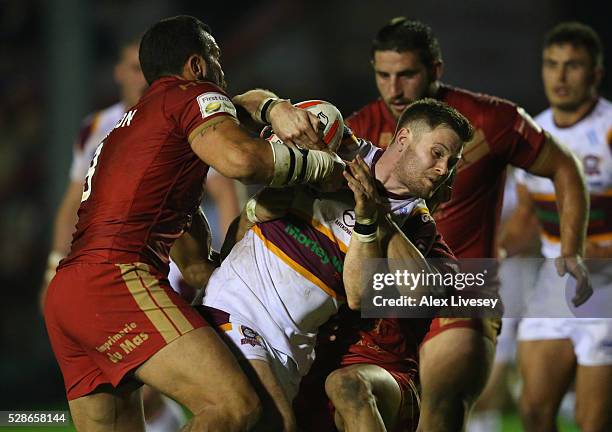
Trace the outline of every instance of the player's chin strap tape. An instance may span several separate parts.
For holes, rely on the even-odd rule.
[[[321,183],[333,172],[334,166],[338,162],[342,163],[341,159],[334,153],[315,150],[308,150],[293,148],[281,143],[276,143],[270,142],[274,157],[274,174],[269,186],[273,187],[283,187],[298,184],[306,184]]]

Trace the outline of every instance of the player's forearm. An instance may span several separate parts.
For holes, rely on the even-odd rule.
[[[583,175],[577,160],[572,156],[568,156],[563,163],[559,164],[553,179],[555,187],[555,191],[560,218],[561,248],[561,256],[584,255],[585,240],[588,220],[589,199]]]
[[[267,113],[262,111],[267,100],[272,99],[277,99],[277,97],[272,91],[261,89],[253,89],[239,95],[235,96],[232,100],[234,104],[241,107],[248,112],[255,121],[261,124],[269,123],[266,119],[262,119],[262,114],[267,117]],[[270,106],[266,106],[266,110],[270,110]]]
[[[198,289],[204,286],[207,282],[214,267],[210,260],[211,248],[211,238],[210,229],[203,213],[199,209],[195,214],[189,230],[182,234],[174,243],[170,252],[171,257],[179,269],[186,282],[191,286]]]
[[[381,230],[385,233],[384,237],[388,239],[385,243],[385,254],[387,258],[387,265],[390,273],[394,273],[398,270],[416,274],[424,272],[428,273],[433,271],[432,269],[418,249],[406,236],[395,223],[387,218],[381,226]],[[400,293],[405,294],[400,287],[398,287]]]
[[[378,237],[372,241],[362,241],[354,233],[350,241],[343,267],[343,280],[349,308],[355,310],[359,310],[361,306],[361,299],[372,279],[373,274],[384,269],[378,268],[381,264],[379,259],[383,257],[380,241]]]

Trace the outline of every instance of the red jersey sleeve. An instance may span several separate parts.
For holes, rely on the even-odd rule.
[[[165,107],[167,114],[174,120],[177,125],[179,130],[191,141],[194,136],[203,129],[225,118],[229,117],[238,122],[237,117],[236,110],[229,96],[220,88],[212,83],[204,82],[191,82],[179,85],[169,92]]]
[[[504,100],[497,100],[484,114],[483,122],[486,136],[490,138],[491,152],[505,162],[527,170],[535,161],[546,139],[545,133],[524,109]]]

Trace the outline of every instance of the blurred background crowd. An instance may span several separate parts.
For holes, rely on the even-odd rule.
[[[180,14],[191,14],[208,23],[222,50],[222,62],[231,95],[256,87],[268,88],[293,101],[316,98],[332,101],[346,115],[377,96],[369,60],[370,42],[377,29],[392,17],[402,15],[430,24],[440,41],[446,66],[443,80],[459,86],[509,98],[535,115],[547,106],[540,80],[541,42],[545,32],[561,20],[579,20],[592,26],[600,35],[606,50],[604,56],[612,59],[612,28],[600,2],[562,0],[462,1],[439,0],[427,1],[400,0],[374,1],[267,0],[256,2],[202,2],[147,0],[112,1],[108,0],[1,0],[0,5],[0,229],[0,280],[4,297],[0,305],[0,410],[44,408],[65,403],[61,376],[50,349],[36,298],[45,268],[54,214],[68,179],[72,145],[83,115],[114,103],[119,97],[111,76],[119,45],[136,37],[160,18]],[[612,79],[605,77],[600,94],[612,98]]]

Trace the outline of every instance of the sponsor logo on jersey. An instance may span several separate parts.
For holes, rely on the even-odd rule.
[[[343,222],[346,226],[350,227],[354,227],[355,221],[355,217],[354,210],[345,210],[342,216]]]
[[[305,249],[311,252],[320,259],[321,264],[325,266],[331,264],[337,273],[342,273],[343,269],[343,262],[337,257],[332,255],[331,258],[328,253],[316,240],[311,238],[298,227],[292,224],[288,224],[285,229],[285,233],[291,237],[300,245]]]
[[[260,335],[252,329],[243,325],[239,325],[239,331],[243,337],[242,337],[240,341],[242,345],[248,344],[252,346],[263,346]]]
[[[215,101],[217,102],[211,102],[205,107],[204,111],[208,114],[210,114],[216,112],[220,109],[222,105],[221,102]]]
[[[601,159],[595,155],[590,154],[583,157],[583,163],[584,173],[587,175],[597,175],[601,174],[600,167]]]
[[[226,96],[217,92],[208,92],[200,95],[196,98],[203,119],[217,113],[224,112],[236,117],[236,110],[230,99]]]

